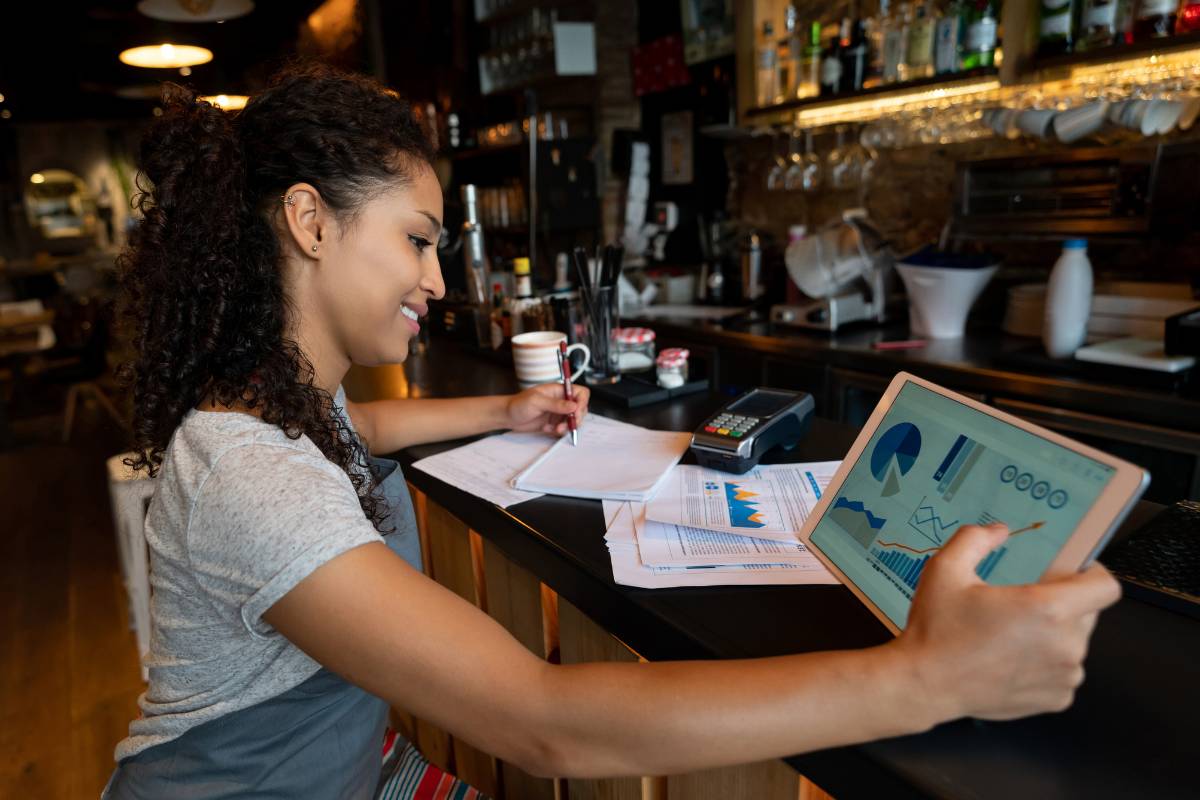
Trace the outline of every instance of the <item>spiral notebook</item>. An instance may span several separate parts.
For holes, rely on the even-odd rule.
[[[572,446],[569,437],[563,437],[544,454],[512,480],[512,488],[563,496],[608,500],[645,502],[653,497],[689,447],[692,434],[648,429],[591,414],[579,428],[579,446]]]

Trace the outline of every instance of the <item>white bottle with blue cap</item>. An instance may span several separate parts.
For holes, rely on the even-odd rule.
[[[1047,289],[1042,341],[1049,356],[1056,358],[1070,357],[1085,341],[1092,302],[1093,286],[1093,272],[1087,253],[1087,239],[1072,239],[1065,242],[1062,253],[1051,272]]]

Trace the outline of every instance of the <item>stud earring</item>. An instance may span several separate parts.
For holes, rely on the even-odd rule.
[[[311,248],[312,252],[316,253],[318,249],[318,244],[314,243]]]
[[[282,198],[284,204],[290,207],[295,205],[295,199],[293,194],[289,194]]]

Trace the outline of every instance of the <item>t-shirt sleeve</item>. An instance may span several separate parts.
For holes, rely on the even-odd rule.
[[[219,458],[198,494],[191,513],[187,533],[188,554],[194,575],[219,608],[237,615],[250,634],[264,638],[278,634],[261,616],[277,601],[320,566],[357,546],[383,540],[362,510],[352,484],[344,472],[323,457],[283,446],[258,443],[234,448]]]

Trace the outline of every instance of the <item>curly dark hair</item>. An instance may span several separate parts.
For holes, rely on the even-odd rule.
[[[366,447],[335,411],[331,395],[313,384],[313,366],[288,334],[291,310],[284,290],[282,249],[274,220],[284,190],[298,182],[311,183],[335,214],[347,219],[379,192],[410,181],[421,163],[432,163],[432,148],[408,104],[378,82],[324,66],[291,66],[235,115],[200,100],[189,90],[170,83],[164,91],[164,112],[144,138],[140,152],[139,192],[134,201],[143,218],[118,261],[123,286],[124,314],[137,358],[124,370],[132,389],[135,414],[133,467],[156,475],[171,437],[187,412],[204,401],[250,408],[294,439],[305,435],[350,477],[365,514],[378,529],[386,514],[366,464]]]

